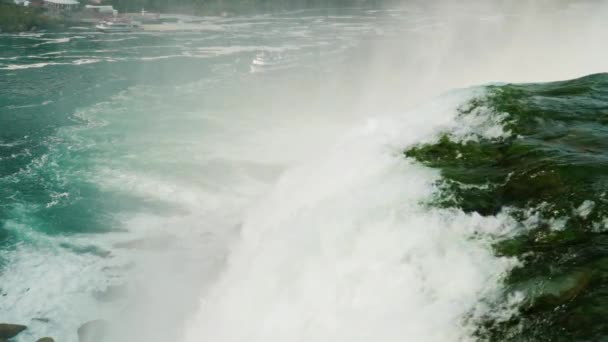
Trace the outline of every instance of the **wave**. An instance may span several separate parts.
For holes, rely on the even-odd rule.
[[[54,102],[52,101],[48,100],[40,103],[31,104],[19,105],[10,105],[3,108],[11,110],[17,109],[32,108],[37,107],[46,106]],[[1,143],[0,146],[3,146]]]
[[[131,36],[129,37],[120,38],[106,39],[90,39],[87,41],[94,42],[118,42],[131,40],[136,39],[138,39],[138,37]]]
[[[10,64],[0,69],[7,70],[18,70],[36,68],[41,68],[45,67],[49,65],[63,65],[66,63],[55,63],[52,62],[48,63],[42,63],[22,64]]]
[[[112,62],[118,59],[107,58],[109,59],[101,59],[87,58],[85,59],[77,59],[71,62],[48,62],[42,63],[20,64],[9,64],[3,67],[0,67],[0,70],[16,70],[33,69],[44,68],[49,66],[74,65],[74,66],[91,64],[98,63],[104,61]]]
[[[71,42],[72,38],[70,37],[63,37],[65,38],[47,39],[42,39],[45,41],[34,46],[39,46],[51,44],[60,44],[67,43]]]

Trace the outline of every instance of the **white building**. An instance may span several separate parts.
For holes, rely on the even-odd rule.
[[[108,15],[118,16],[118,11],[113,8],[113,6],[109,5],[98,6],[92,5],[86,5],[85,7],[87,11],[89,11],[101,16]]]
[[[50,10],[51,11],[61,12],[66,11],[70,11],[78,8],[80,3],[76,0],[44,0],[43,3],[44,3],[44,7]]]

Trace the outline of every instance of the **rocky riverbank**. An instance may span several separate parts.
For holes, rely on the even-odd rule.
[[[46,15],[42,9],[20,6],[4,3],[0,3],[0,32],[20,32],[41,29],[48,29],[56,27],[59,23],[57,19],[53,19]]]
[[[79,342],[101,342],[105,337],[107,329],[107,322],[104,320],[94,320],[82,324],[77,331]],[[5,342],[18,335],[22,332],[27,329],[27,326],[16,324],[0,323],[0,342]],[[35,341],[38,342],[54,342],[55,340],[50,337],[42,337]]]

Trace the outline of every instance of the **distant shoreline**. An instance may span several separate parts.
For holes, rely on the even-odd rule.
[[[20,6],[15,4],[3,3],[0,2],[0,32],[5,33],[9,33],[33,31],[44,29],[54,29],[62,26],[61,21],[45,14],[44,10],[37,8]]]
[[[91,18],[85,19],[74,16],[59,17],[48,15],[44,9],[36,7],[27,7],[0,1],[0,33],[8,33],[31,32],[43,30],[50,31],[61,30],[65,30],[72,26],[93,25],[97,22]],[[295,11],[326,11],[331,12],[348,10],[355,8],[327,7],[317,7],[313,8],[302,8],[287,10],[262,11],[259,9],[254,9],[239,11],[219,12],[212,10],[200,11],[196,11],[194,16],[192,13],[186,14],[179,11],[175,12],[157,11],[152,10],[148,13],[156,13],[163,17],[188,18],[185,20],[180,20],[175,22],[155,23],[144,23],[139,27],[144,31],[164,32],[189,31],[198,31],[215,30],[214,25],[208,23],[204,23],[205,18],[214,17],[230,17],[248,15],[258,15],[288,13]],[[136,16],[138,12],[122,12],[121,16],[131,17]]]

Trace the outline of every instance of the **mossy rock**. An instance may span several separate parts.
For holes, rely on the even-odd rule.
[[[9,339],[7,338],[12,338],[16,336],[20,333],[27,328],[25,325],[16,324],[0,323],[0,338]]]
[[[0,323],[0,340],[1,338],[5,339],[9,339],[12,338],[16,336],[24,330],[28,328],[24,325],[14,324]]]
[[[573,300],[583,292],[591,283],[593,276],[593,272],[589,270],[584,270],[573,274],[559,277],[555,279],[549,279],[543,282],[542,286],[535,290],[536,293],[531,293],[532,298],[528,305],[523,312],[530,313],[545,310],[551,310],[559,306],[567,303]]]
[[[55,342],[55,340],[53,338],[49,337],[44,337],[39,339],[35,342]]]
[[[528,298],[520,308],[520,314],[505,322],[483,321],[477,333],[481,340],[518,342],[525,341],[601,341],[608,337],[608,324],[604,323],[608,308],[608,288],[604,285],[608,280],[608,165],[608,74],[597,74],[574,80],[543,84],[511,84],[486,87],[486,93],[461,107],[458,115],[494,115],[501,118],[504,131],[510,131],[510,135],[494,138],[473,134],[473,139],[465,139],[451,132],[445,132],[433,143],[414,146],[404,151],[404,155],[430,167],[439,169],[442,176],[437,185],[438,191],[429,204],[441,207],[456,208],[485,216],[502,213],[511,216],[520,231],[519,235],[502,238],[494,243],[493,248],[498,256],[517,257],[521,263],[504,278],[505,297],[514,291],[527,292]],[[478,121],[464,119],[465,123]]]

